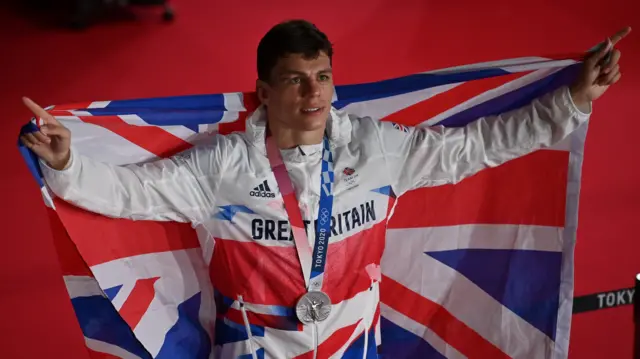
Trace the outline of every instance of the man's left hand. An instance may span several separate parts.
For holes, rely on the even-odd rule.
[[[622,53],[614,47],[620,40],[630,33],[631,27],[626,27],[607,39],[607,43],[599,50],[588,56],[584,61],[582,71],[570,89],[572,98],[579,109],[589,108],[589,103],[597,99],[613,84],[620,80],[621,74],[618,62]],[[610,51],[609,62],[604,62],[605,58]]]

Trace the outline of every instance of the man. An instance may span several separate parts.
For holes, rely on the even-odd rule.
[[[210,260],[214,286],[219,295],[218,310],[232,308],[240,315],[225,317],[229,326],[216,326],[216,340],[239,330],[246,339],[223,345],[225,356],[256,355],[261,349],[268,358],[291,358],[308,352],[322,359],[330,355],[319,345],[346,327],[355,327],[347,345],[363,337],[364,352],[375,355],[379,297],[378,274],[386,227],[397,198],[411,189],[457,182],[485,168],[495,166],[538,149],[557,144],[590,118],[591,104],[621,77],[618,62],[621,53],[612,47],[631,30],[626,28],[610,38],[606,46],[585,60],[582,73],[571,87],[563,87],[520,109],[480,119],[462,128],[413,128],[398,130],[393,124],[354,117],[333,108],[332,46],[325,35],[306,21],[290,21],[274,26],[258,45],[258,70],[257,93],[262,105],[247,119],[246,132],[215,136],[207,143],[173,157],[146,164],[120,167],[93,161],[70,149],[70,132],[29,98],[24,102],[43,122],[40,132],[23,136],[22,141],[40,157],[45,180],[55,195],[80,207],[107,216],[140,220],[163,220],[189,222],[199,229],[201,243],[214,250]],[[246,209],[232,217],[219,215],[219,207],[232,205]],[[342,180],[356,170],[361,180],[357,184]],[[256,335],[251,324],[267,328],[269,335]],[[344,246],[355,248],[347,258]],[[283,320],[273,321],[275,311]]]

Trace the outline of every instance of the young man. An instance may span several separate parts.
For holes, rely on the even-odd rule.
[[[481,118],[463,128],[411,128],[407,131],[397,131],[392,124],[350,116],[333,108],[332,46],[325,35],[306,21],[291,21],[276,25],[259,43],[257,92],[262,105],[247,121],[246,132],[215,136],[208,143],[171,158],[151,163],[121,167],[93,161],[70,149],[70,132],[28,98],[24,102],[44,123],[40,132],[26,135],[21,140],[41,158],[46,183],[57,196],[82,208],[108,216],[141,220],[163,220],[189,222],[200,229],[201,241],[214,250],[210,262],[214,286],[223,298],[217,305],[231,306],[241,312],[233,328],[220,325],[215,338],[225,337],[224,330],[243,330],[247,340],[224,344],[223,352],[234,357],[264,350],[265,358],[289,358],[311,352],[320,357],[329,356],[317,347],[342,328],[355,325],[353,339],[364,335],[364,351],[375,352],[379,294],[376,271],[382,255],[386,226],[396,198],[414,188],[457,182],[475,173],[561,141],[590,118],[591,103],[621,78],[617,62],[621,53],[611,47],[629,32],[628,28],[611,37],[606,47],[585,60],[582,73],[570,88],[563,87],[522,108],[493,117]],[[356,170],[360,179],[356,184],[343,180],[345,169]],[[232,205],[245,210],[226,216],[220,216],[221,207]],[[250,328],[257,322],[268,330],[270,335],[257,335]],[[285,313],[282,321],[267,320],[275,309]],[[344,246],[355,248],[347,259]],[[325,263],[333,269],[325,276]],[[610,61],[602,61],[611,49]]]

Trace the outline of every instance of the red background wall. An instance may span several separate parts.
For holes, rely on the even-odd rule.
[[[640,215],[640,175],[637,144],[640,125],[637,104],[640,99],[640,4],[633,0],[588,1],[580,0],[515,2],[511,0],[457,0],[445,5],[443,0],[328,0],[300,5],[299,1],[263,0],[228,1],[174,0],[178,20],[172,25],[161,24],[156,12],[145,10],[139,22],[102,23],[81,34],[53,28],[52,13],[36,19],[4,8],[0,13],[0,45],[0,106],[2,110],[0,142],[4,171],[0,180],[5,205],[0,209],[4,229],[0,254],[0,358],[84,358],[83,341],[63,285],[40,196],[15,147],[16,133],[29,115],[20,103],[20,96],[27,95],[44,105],[79,101],[246,90],[254,86],[255,49],[261,35],[276,21],[301,16],[316,22],[336,44],[335,73],[338,83],[370,81],[436,68],[502,58],[584,51],[626,24],[637,30],[621,43],[623,80],[596,103],[587,143],[576,259],[576,291],[578,295],[632,286],[634,273],[640,272],[640,244],[634,226]],[[632,349],[631,306],[574,315],[571,354],[573,358],[630,358]]]

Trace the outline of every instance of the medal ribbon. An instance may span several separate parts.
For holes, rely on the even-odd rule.
[[[308,291],[321,291],[322,287],[331,227],[334,173],[333,168],[333,160],[327,136],[323,137],[323,144],[320,197],[316,232],[316,238],[312,252],[304,226],[300,209],[291,180],[279,150],[272,136],[267,134],[266,143],[267,155],[278,186],[284,201],[285,208],[292,231],[296,248],[302,269],[302,272]]]

